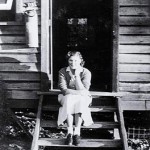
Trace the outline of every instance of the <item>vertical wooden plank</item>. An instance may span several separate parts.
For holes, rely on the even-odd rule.
[[[49,39],[50,33],[49,26],[50,18],[49,20],[50,16],[49,18],[50,12],[49,13],[50,9],[49,7],[50,5],[49,3],[51,2],[48,0],[41,0],[41,90],[43,91],[48,90],[48,85],[49,87],[48,83],[50,76],[50,61],[49,63],[50,59],[49,53],[50,49],[49,50],[50,46],[50,42]]]
[[[50,20],[49,25],[50,23],[50,51],[49,49],[50,55],[50,62],[49,60],[50,66],[49,66],[51,77],[51,91],[53,88],[53,46],[52,42],[53,44],[52,31],[52,27],[53,29],[52,24],[53,24],[52,21],[53,20],[52,17],[53,14],[52,9],[53,0],[50,0],[50,9],[49,7],[50,13]]]
[[[40,130],[40,125],[41,119],[42,107],[43,99],[43,95],[41,95],[39,101],[38,110],[36,120],[36,124],[34,133],[33,138],[32,145],[31,146],[31,150],[38,150],[38,146],[39,148],[38,143],[38,142]]]
[[[120,135],[123,142],[123,150],[128,150],[127,135],[125,127],[124,119],[123,114],[123,110],[121,104],[121,98],[117,98],[118,112],[118,119],[120,123]]]
[[[112,70],[113,68],[112,75],[112,91],[116,92],[117,90],[118,92],[118,43],[119,31],[118,33],[119,25],[119,18],[118,20],[119,16],[118,11],[119,7],[118,9],[119,5],[118,0],[113,0],[113,63]]]
[[[21,0],[16,0],[16,16],[15,20],[19,22],[19,21],[23,21],[23,1]]]
[[[146,109],[146,110],[150,110],[150,101],[145,101]]]

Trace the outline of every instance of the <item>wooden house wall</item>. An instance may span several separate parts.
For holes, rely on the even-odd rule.
[[[124,109],[128,110],[129,109],[146,109],[146,110],[150,109],[150,1],[148,0],[119,0],[119,91],[124,92],[132,92],[123,98],[124,101],[122,103]]]
[[[118,84],[120,92],[131,92],[127,95],[123,99],[122,105],[124,109],[150,109],[150,0],[118,0],[119,4],[119,47],[118,51],[119,53],[119,84]],[[35,92],[40,90],[40,83],[41,79],[40,66],[40,47],[37,49],[31,48],[27,48],[25,41],[25,23],[22,21],[16,21],[12,22],[0,22],[0,78],[1,82],[4,82],[6,93],[5,98],[7,98],[10,106],[13,107],[35,107],[38,98]],[[40,9],[39,10],[39,38],[40,36]],[[38,7],[40,8],[40,0],[36,0],[38,1]],[[27,1],[29,0],[22,0]]]
[[[25,28],[24,15],[22,14],[18,14],[20,18],[16,18],[16,20],[14,21],[4,22],[0,22],[0,79],[3,84],[4,82],[5,90],[5,101],[6,99],[9,105],[9,106],[13,108],[18,107],[25,107],[30,108],[34,107],[37,103],[37,97],[38,99],[36,92],[40,90],[40,47],[36,49],[37,48],[29,48],[26,46],[25,33]],[[39,38],[40,36],[40,13],[37,14],[39,14]],[[40,1],[38,1],[38,6],[40,6]],[[39,8],[39,12],[40,12],[40,7]],[[19,19],[22,18],[22,20]]]

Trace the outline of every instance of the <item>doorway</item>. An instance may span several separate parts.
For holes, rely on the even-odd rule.
[[[113,40],[112,36],[113,26],[113,1],[107,0],[54,0],[52,8],[52,37],[53,41],[52,45],[53,49],[52,48],[53,53],[52,64],[52,71],[53,89],[57,89],[58,77],[58,71],[63,67],[67,66],[67,63],[65,59],[65,56],[68,51],[73,50],[80,51],[82,54],[85,61],[85,67],[91,71],[92,75],[91,87],[90,90],[93,91],[112,91],[112,78],[113,70],[112,72],[113,58]]]

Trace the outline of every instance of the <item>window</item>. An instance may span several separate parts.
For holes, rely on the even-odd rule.
[[[0,10],[11,10],[12,6],[13,0],[1,0],[0,5]]]
[[[0,3],[0,21],[15,21],[15,4],[14,0],[1,0]]]

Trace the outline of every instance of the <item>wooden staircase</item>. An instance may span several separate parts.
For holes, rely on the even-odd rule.
[[[39,101],[36,124],[35,130],[32,143],[31,150],[39,150],[40,145],[41,146],[52,149],[51,148],[57,147],[56,149],[60,148],[60,149],[65,147],[69,149],[74,148],[85,149],[89,148],[94,149],[98,149],[100,150],[105,149],[124,150],[128,150],[127,141],[126,131],[125,131],[123,115],[120,105],[120,98],[122,95],[121,93],[103,92],[91,92],[92,98],[93,96],[92,106],[90,106],[94,123],[93,125],[86,127],[82,126],[81,131],[81,142],[79,146],[71,146],[65,145],[65,138],[40,138],[40,130],[43,128],[49,128],[66,129],[65,125],[58,128],[57,126],[56,119],[54,120],[44,120],[42,117],[42,113],[45,111],[49,113],[55,112],[58,113],[59,105],[57,101],[57,97],[60,92],[58,91],[51,91],[49,92],[39,92],[38,94],[40,98]],[[110,138],[106,138],[101,137],[101,132],[98,131],[105,131],[109,132],[108,131],[112,134],[113,132],[113,136],[110,136]],[[84,130],[88,130],[90,136],[86,137],[82,136],[82,132],[84,132]],[[93,116],[96,115],[97,117]],[[105,117],[106,114],[106,119]]]

